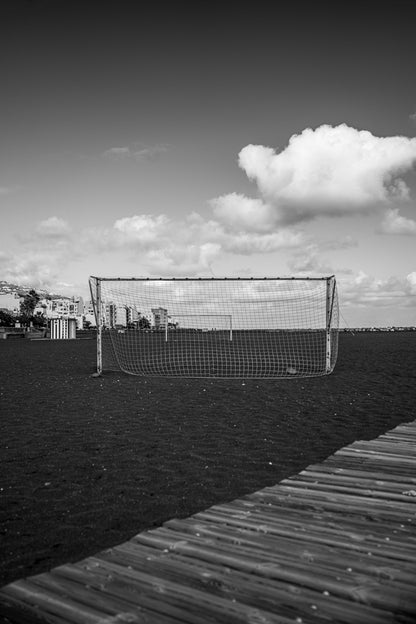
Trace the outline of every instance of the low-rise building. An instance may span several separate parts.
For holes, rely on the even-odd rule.
[[[19,314],[20,310],[20,302],[21,298],[17,292],[11,292],[7,293],[0,293],[0,310],[4,310],[13,314]]]
[[[152,325],[155,329],[166,329],[168,322],[168,314],[167,309],[161,307],[157,308],[152,308],[151,311],[153,316]]]

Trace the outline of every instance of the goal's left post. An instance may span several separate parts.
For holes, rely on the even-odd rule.
[[[101,282],[100,278],[94,277],[90,277],[89,282],[92,303],[96,322],[97,332],[97,343],[96,364],[97,370],[94,376],[101,376],[103,368],[102,361],[102,327],[103,323],[102,312],[101,286]]]

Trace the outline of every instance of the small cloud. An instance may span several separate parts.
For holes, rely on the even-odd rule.
[[[245,232],[236,234],[225,234],[223,242],[223,250],[234,254],[251,255],[257,253],[270,253],[280,249],[295,248],[299,247],[304,241],[304,235],[299,232],[295,232],[287,229],[283,229],[279,231],[267,234],[249,233]]]
[[[416,295],[416,271],[412,272],[406,276],[406,281],[409,294],[414,295]]]
[[[137,162],[144,161],[154,160],[169,151],[171,145],[165,144],[158,144],[151,146],[144,146],[140,144],[133,144],[132,146],[112,147],[102,153],[102,157],[108,160],[117,161],[132,160]]]
[[[318,275],[341,274],[347,274],[351,273],[351,269],[339,267],[335,268],[333,264],[329,263],[326,259],[322,257],[322,253],[328,251],[332,252],[357,247],[359,243],[350,236],[345,237],[337,240],[330,240],[314,242],[302,246],[294,253],[292,259],[288,260],[288,265],[292,272],[298,275],[309,275],[314,274]]]
[[[47,219],[40,222],[37,227],[36,231],[40,236],[48,238],[57,238],[66,237],[70,234],[71,230],[70,226],[65,220],[55,216],[52,216]]]
[[[57,286],[61,289],[67,289],[65,290],[73,289],[74,287],[74,283],[70,283],[62,281],[58,281],[60,282],[57,282]]]
[[[133,157],[137,160],[153,160],[166,153],[170,148],[170,146],[166,144],[157,144],[157,145],[145,147],[137,150],[133,152]]]
[[[412,121],[416,122],[416,112],[415,112],[411,114],[410,113],[409,117]]]
[[[235,221],[231,219],[225,223],[220,220],[206,220],[197,213],[193,213],[188,217],[186,229],[191,233],[192,239],[207,242],[214,242],[220,244],[223,251],[232,254],[250,255],[260,253],[268,253],[285,248],[295,248],[301,246],[305,241],[304,233],[287,228],[280,228],[275,231],[266,230],[263,223],[261,229],[257,223],[257,231],[250,231],[251,220],[256,213],[256,205],[250,201],[247,205],[247,211],[241,220]],[[224,216],[221,210],[229,208],[226,201],[224,205],[214,204],[214,214]]]
[[[319,242],[319,248],[322,250],[337,250],[353,248],[358,246],[358,241],[351,236],[347,235],[340,239],[324,241]]]
[[[191,244],[186,246],[173,242],[162,249],[150,250],[144,258],[148,271],[153,274],[176,276],[194,275],[200,273],[205,273],[209,271],[211,263],[215,261],[221,251],[221,246],[215,243]]]
[[[143,214],[127,217],[123,217],[115,221],[111,228],[104,228],[100,227],[84,230],[81,237],[83,246],[93,248],[98,252],[102,251],[107,252],[116,251],[124,249],[139,252],[151,249],[158,249],[164,246],[171,238],[172,231],[175,227],[166,215],[162,214],[158,215]]]
[[[334,273],[333,267],[324,260],[322,260],[319,253],[320,249],[317,245],[311,244],[298,251],[291,260],[288,261],[288,266],[295,275],[309,275],[313,274],[318,275],[325,275]]]
[[[269,232],[276,224],[276,217],[275,210],[260,199],[253,199],[237,193],[232,193],[210,200],[209,204],[212,208],[215,215],[219,221],[232,231],[265,232]]]
[[[394,235],[405,235],[416,236],[416,221],[400,215],[398,209],[389,209],[386,213],[384,218],[378,230],[379,233]]]
[[[166,215],[162,214],[154,216],[149,214],[143,214],[141,215],[135,215],[131,217],[125,217],[117,220],[114,224],[114,228],[115,232],[121,234],[124,243],[130,243],[134,245],[149,245],[157,243],[162,236],[168,234],[167,228],[168,228],[170,221]]]
[[[27,285],[36,288],[42,288],[47,289],[51,288],[62,272],[64,265],[61,258],[51,253],[46,254],[33,252],[29,253],[21,253],[17,254],[11,254],[6,258],[0,258],[0,263],[2,274],[2,279],[14,283],[24,286]]]
[[[62,277],[63,273],[70,263],[80,258],[84,250],[72,239],[70,226],[65,220],[56,216],[52,216],[38,223],[29,234],[18,237],[19,247],[0,258],[1,273],[7,281],[39,288],[52,289]]]
[[[131,152],[129,147],[112,147],[103,152],[102,156],[107,159],[114,160],[116,161],[131,158]]]

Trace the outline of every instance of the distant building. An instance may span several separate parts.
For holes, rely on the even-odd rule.
[[[4,310],[13,314],[19,314],[20,310],[20,301],[21,299],[17,292],[10,293],[0,293],[0,310]]]
[[[152,308],[151,310],[153,317],[152,322],[152,326],[156,329],[166,329],[168,322],[168,314],[167,309],[160,307],[158,308]]]
[[[72,319],[76,321],[76,325],[78,329],[83,329],[84,311],[84,302],[82,297],[75,297],[43,296],[38,302],[34,309],[34,316],[41,314],[50,322],[54,319]],[[16,291],[3,287],[3,292],[0,292],[0,309],[16,315],[20,315],[20,304],[25,295],[20,294]]]
[[[78,330],[83,328],[83,321],[84,305],[82,297],[65,298],[55,297],[51,298],[47,297],[39,300],[34,310],[34,315],[40,313],[49,321],[56,319],[75,319]]]
[[[126,306],[126,320],[127,326],[138,325],[139,321],[140,315],[135,306]]]
[[[84,317],[85,321],[91,325],[92,327],[96,327],[96,322],[93,304],[92,301],[89,301],[85,303],[84,308]]]

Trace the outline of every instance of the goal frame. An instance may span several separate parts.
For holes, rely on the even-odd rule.
[[[200,282],[228,281],[232,282],[237,281],[241,282],[248,281],[317,281],[326,282],[326,292],[325,313],[326,325],[325,329],[326,339],[326,374],[330,374],[335,366],[332,362],[333,351],[334,329],[338,332],[338,327],[333,328],[332,324],[335,300],[338,306],[337,291],[337,285],[335,275],[319,277],[266,277],[262,278],[252,277],[224,277],[220,278],[198,277],[189,278],[185,277],[158,278],[144,277],[100,277],[90,275],[89,280],[89,287],[95,316],[97,331],[96,371],[95,376],[101,376],[103,372],[103,344],[102,340],[103,328],[103,305],[101,284],[106,281],[117,282]],[[232,341],[233,332],[232,321],[232,315],[220,314],[221,317],[230,317],[230,341]],[[165,340],[167,340],[168,323],[166,323],[165,332]],[[189,318],[192,314],[183,314]],[[208,314],[204,316],[216,316],[213,314]]]

